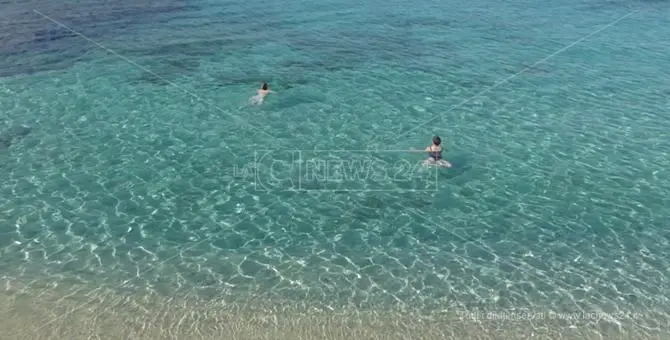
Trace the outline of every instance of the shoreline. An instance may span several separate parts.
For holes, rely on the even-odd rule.
[[[550,313],[526,311],[417,313],[410,310],[336,310],[326,311],[285,302],[260,299],[244,303],[228,304],[215,300],[205,302],[188,296],[168,297],[156,295],[125,294],[104,288],[94,288],[81,285],[58,288],[34,289],[15,280],[4,279],[0,296],[0,327],[3,339],[69,339],[245,339],[301,340],[306,339],[342,340],[387,339],[515,339],[530,338],[555,339],[655,339],[670,338],[670,331],[660,328],[668,322],[663,313],[654,316],[637,313],[623,315],[619,325],[607,319],[588,320],[596,314],[575,314],[550,317]]]

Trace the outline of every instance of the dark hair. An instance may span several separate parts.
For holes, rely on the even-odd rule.
[[[434,136],[433,139],[433,144],[435,145],[439,145],[441,144],[441,140],[439,136]]]
[[[267,83],[263,83],[262,88],[262,90],[268,90],[268,85]]]

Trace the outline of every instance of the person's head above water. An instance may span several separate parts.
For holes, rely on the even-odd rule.
[[[260,89],[264,90],[268,90],[268,84],[264,82],[262,85],[262,88]]]
[[[441,143],[441,138],[438,136],[434,136],[432,140],[434,145],[435,145],[439,146]]]

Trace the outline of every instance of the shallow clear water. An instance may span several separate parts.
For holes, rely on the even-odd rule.
[[[477,308],[533,308],[559,310],[648,310],[668,305],[670,183],[668,179],[670,63],[668,4],[661,2],[582,1],[442,2],[287,2],[238,4],[226,1],[161,2],[108,5],[4,4],[3,21],[7,22],[0,64],[0,141],[0,273],[6,277],[22,277],[53,282],[82,282],[131,290],[244,300],[260,296],[337,307],[361,308],[399,305],[414,309]],[[442,137],[452,169],[427,169],[419,166],[424,156],[403,150],[426,147],[435,133]],[[273,91],[261,106],[246,104],[262,81],[268,81]]]

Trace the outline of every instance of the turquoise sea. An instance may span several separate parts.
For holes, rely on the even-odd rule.
[[[451,1],[323,1],[235,2],[226,0],[50,1],[1,2],[0,72],[0,278],[54,287],[73,284],[103,287],[125,294],[140,292],[242,303],[260,298],[330,309],[478,310],[489,311],[515,310],[632,313],[657,326],[668,322],[670,249],[670,137],[670,3],[662,1],[575,0]],[[441,135],[451,170],[420,167],[424,155],[406,151],[426,148],[434,135]],[[247,104],[263,81],[273,90],[262,105]]]

